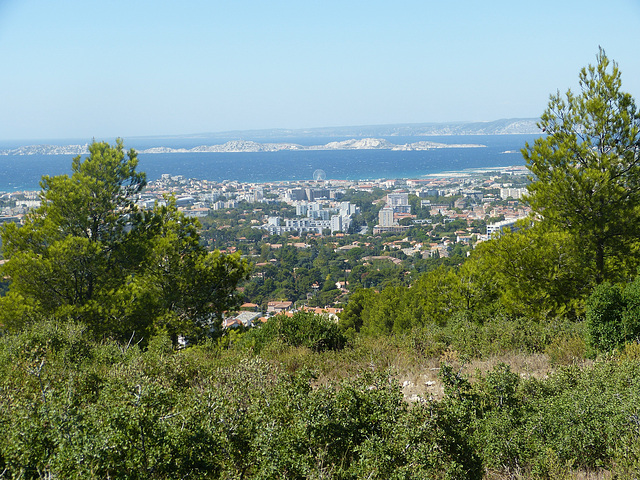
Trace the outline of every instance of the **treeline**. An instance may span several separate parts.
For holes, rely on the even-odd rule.
[[[273,250],[264,244],[260,254],[253,258],[254,267],[250,280],[241,283],[245,300],[266,307],[266,303],[271,300],[280,300],[301,301],[311,306],[324,306],[347,301],[344,293],[336,286],[337,282],[347,282],[350,292],[361,288],[383,288],[387,285],[407,285],[423,271],[431,270],[442,264],[454,264],[463,260],[461,254],[469,247],[457,249],[450,258],[430,258],[424,259],[418,255],[408,256],[398,249],[390,249],[383,244],[395,237],[372,239],[358,237],[356,242],[363,245],[345,250],[337,249],[338,244],[325,240],[307,240],[307,248],[300,248],[292,245],[290,240],[284,240],[285,244]],[[349,240],[355,240],[352,235]]]
[[[430,324],[444,324],[453,317],[462,316],[481,322],[496,316],[523,317],[540,320],[564,316],[575,319],[584,314],[584,300],[594,286],[585,279],[577,246],[568,235],[548,230],[545,224],[529,220],[521,222],[513,232],[504,231],[501,237],[479,244],[471,253],[470,257],[458,265],[444,264],[420,276],[409,285],[391,285],[381,289],[361,289],[352,294],[341,318],[343,327],[368,335],[398,333]]]

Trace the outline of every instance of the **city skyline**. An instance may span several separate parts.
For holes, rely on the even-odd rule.
[[[535,6],[503,1],[480,4],[476,2],[323,2],[202,2],[93,2],[65,1],[61,2],[0,0],[0,57],[5,62],[0,77],[0,140],[79,138],[112,140],[119,136],[172,135],[239,130],[491,120],[540,116],[551,94],[577,88],[579,69],[594,62],[600,45],[622,70],[623,89],[637,98],[640,93],[640,67],[635,50],[640,4],[632,0],[614,0],[605,7],[594,1],[536,2]]]

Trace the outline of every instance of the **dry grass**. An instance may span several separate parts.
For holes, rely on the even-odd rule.
[[[468,378],[472,379],[493,370],[498,364],[507,364],[512,371],[518,374],[523,378],[545,378],[554,368],[546,354],[532,354],[512,353],[491,357],[487,359],[473,359],[469,362],[465,362],[458,358],[454,352],[447,351],[438,359],[433,358],[422,363],[419,368],[414,365],[411,369],[397,370],[396,378],[403,387],[403,392],[407,400],[418,400],[419,398],[439,400],[443,395],[443,386],[439,376],[439,367],[442,362],[446,362],[450,364]]]
[[[444,394],[443,385],[439,377],[439,368],[442,362],[447,362],[472,381],[474,377],[483,376],[500,364],[505,364],[509,366],[512,372],[516,373],[525,379],[532,378],[542,379],[546,377],[558,367],[557,363],[553,362],[547,354],[534,354],[512,353],[494,356],[487,359],[475,359],[465,362],[456,356],[455,352],[447,350],[440,358],[423,359],[420,363],[407,365],[406,362],[394,365],[395,377],[402,386],[405,398],[410,401],[425,399],[440,400]],[[587,366],[593,362],[583,359],[578,363],[582,366]]]
[[[553,476],[554,480],[611,480],[618,477],[606,470],[591,471],[581,470],[570,470],[568,471],[558,472],[558,474]],[[490,471],[492,472],[486,472],[485,477],[486,480],[538,480],[538,477],[529,473],[521,472],[508,472],[510,473]]]
[[[448,363],[472,381],[479,376],[483,376],[500,364],[505,364],[524,379],[533,378],[544,378],[561,365],[570,364],[589,365],[590,361],[573,355],[567,356],[561,361],[555,351],[550,352],[529,354],[518,352],[511,352],[482,359],[469,359],[449,348],[437,357],[426,357],[411,349],[388,340],[382,339],[369,340],[364,339],[356,345],[337,352],[333,351],[315,353],[304,347],[291,347],[281,344],[273,345],[262,352],[263,358],[281,365],[290,373],[305,368],[313,370],[318,375],[316,385],[335,384],[358,375],[365,371],[380,371],[389,372],[400,384],[405,397],[409,402],[424,399],[440,400],[443,396],[443,385],[439,377],[440,364]]]

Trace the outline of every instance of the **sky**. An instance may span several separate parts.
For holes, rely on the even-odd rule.
[[[111,140],[117,137],[188,134],[240,130],[469,121],[538,117],[545,110],[550,94],[578,88],[579,69],[595,62],[600,45],[621,68],[623,89],[640,101],[640,0],[556,0],[522,1],[335,0],[181,0],[0,0],[0,140],[81,138]]]

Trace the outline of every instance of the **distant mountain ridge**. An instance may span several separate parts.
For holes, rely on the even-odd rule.
[[[232,131],[173,136],[172,138],[201,138],[205,139],[230,138],[261,140],[271,138],[294,138],[335,137],[372,138],[402,136],[436,136],[459,135],[496,135],[519,134],[540,134],[541,132],[537,125],[539,118],[516,118],[482,122],[460,122],[405,124],[371,125],[367,126],[322,127],[303,129],[279,129]],[[143,137],[149,139],[154,137]]]
[[[523,119],[504,119],[487,122],[465,122],[410,124],[400,124],[373,126],[323,128],[295,131],[295,135],[305,133],[309,136],[338,136],[371,137],[416,136],[476,135],[534,134],[540,134],[540,129],[536,126],[540,119],[534,118],[527,118]]]
[[[144,154],[173,153],[191,153],[272,152],[286,150],[352,150],[356,149],[427,150],[439,148],[483,147],[478,144],[448,144],[425,141],[401,144],[393,143],[384,138],[400,137],[482,135],[537,134],[541,133],[537,125],[538,119],[504,119],[489,122],[404,124],[342,127],[327,127],[307,129],[275,129],[157,137],[135,137],[130,140],[145,139],[151,142],[154,138],[161,142],[182,139],[200,139],[204,142],[214,142],[221,139],[238,138],[219,144],[205,144],[191,148],[175,148],[167,146],[158,146],[136,150]],[[88,144],[80,145],[31,145],[0,151],[0,155],[88,155]],[[289,138],[295,139],[306,138],[331,138],[329,137],[347,138],[347,140],[331,142],[319,145],[301,145],[281,140]],[[269,139],[278,139],[278,142],[268,142]]]

